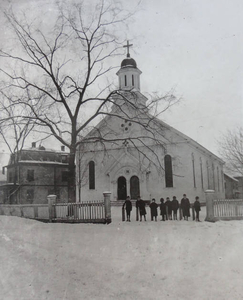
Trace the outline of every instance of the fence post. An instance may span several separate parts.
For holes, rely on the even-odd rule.
[[[238,204],[235,200],[234,202],[235,208],[235,216],[238,217]]]
[[[216,218],[214,216],[214,206],[213,199],[214,201],[215,191],[213,190],[207,190],[205,191],[206,201],[206,216],[205,221],[214,222],[216,221]]]
[[[105,219],[106,223],[107,224],[111,223],[111,199],[110,201],[111,192],[107,191],[105,192],[103,192],[104,198],[105,215]]]
[[[57,196],[55,195],[49,195],[47,196],[49,211],[49,222],[52,222],[52,220],[55,216],[54,206],[53,205],[56,201]]]

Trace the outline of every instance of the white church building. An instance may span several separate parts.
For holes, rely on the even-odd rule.
[[[205,202],[205,190],[213,188],[220,199],[225,197],[223,167],[224,163],[221,159],[189,137],[150,114],[148,110],[147,99],[140,91],[140,76],[142,72],[137,67],[136,61],[131,58],[128,50],[127,57],[121,62],[121,67],[117,73],[119,84],[119,91],[112,96],[114,102],[110,113],[84,138],[98,137],[92,142],[81,146],[77,158],[77,171],[78,183],[77,190],[79,201],[98,200],[102,199],[104,191],[111,191],[111,200],[115,201],[124,200],[128,194],[134,200],[139,194],[144,201],[155,198],[157,203],[163,198],[176,196],[179,201],[185,192],[192,203],[196,196],[200,197],[201,202]]]

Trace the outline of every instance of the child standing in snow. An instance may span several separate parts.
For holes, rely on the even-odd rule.
[[[188,217],[190,217],[190,202],[188,198],[187,199],[186,194],[183,194],[183,198],[181,200],[181,208],[184,219],[185,220],[189,221],[188,220]]]
[[[150,205],[151,215],[151,221],[153,221],[154,217],[156,222],[157,220],[157,214],[158,216],[157,210],[158,204],[156,203],[154,198],[153,197],[152,202]]]
[[[194,198],[196,199],[194,203],[194,209],[196,213],[196,221],[200,222],[199,217],[199,213],[201,209],[201,206],[199,201],[199,197],[197,196]]]
[[[165,219],[169,220],[172,220],[172,208],[171,201],[169,197],[167,197],[166,200],[165,204],[166,208],[167,218]]]
[[[139,195],[138,198],[138,199],[136,203],[136,207],[138,208],[140,215],[140,223],[142,220],[142,216],[144,216],[144,221],[146,221],[146,211],[145,204],[144,200],[141,199]]]
[[[166,219],[166,206],[164,202],[164,200],[162,197],[160,200],[161,204],[160,205],[160,214],[162,217],[161,221],[165,221]]]
[[[176,220],[177,220],[177,212],[179,208],[179,203],[175,196],[173,196],[173,201],[172,199],[171,203],[173,214],[173,219]]]
[[[123,205],[123,209],[127,210],[126,211],[126,215],[128,223],[129,222],[131,221],[130,218],[131,213],[132,209],[132,204],[130,200],[130,198],[128,195]]]

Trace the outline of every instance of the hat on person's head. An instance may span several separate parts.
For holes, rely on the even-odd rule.
[[[155,201],[155,198],[153,198],[152,201]]]

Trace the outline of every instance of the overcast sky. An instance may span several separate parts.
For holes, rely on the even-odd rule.
[[[243,98],[242,89],[243,67],[242,63],[243,49],[242,28],[243,2],[239,0],[230,1],[226,0],[144,0],[141,4],[143,10],[138,12],[132,32],[142,34],[139,40],[139,47],[136,46],[137,42],[133,41],[136,52],[135,58],[139,67],[143,73],[141,87],[143,92],[162,91],[167,91],[171,88],[176,87],[176,94],[183,97],[181,104],[173,108],[172,113],[166,115],[165,120],[171,125],[191,137],[210,150],[216,153],[218,152],[218,146],[216,141],[222,133],[237,126],[242,125],[243,115]]]
[[[175,87],[177,96],[182,98],[181,104],[175,107],[161,118],[169,124],[195,140],[216,154],[218,153],[217,139],[228,129],[232,130],[237,126],[242,126],[243,114],[242,86],[243,70],[242,62],[243,50],[242,24],[243,6],[243,0],[142,0],[132,23],[127,32],[127,37],[134,46],[130,51],[131,55],[136,61],[139,69],[143,72],[141,76],[141,92],[145,94],[156,91],[164,93]],[[50,10],[54,1],[40,0],[13,0],[18,9],[23,9],[27,6],[38,7],[40,4]],[[134,1],[122,0],[125,8],[130,9],[131,5],[134,5]],[[9,0],[2,0],[2,8],[8,6]],[[7,38],[1,30],[1,38],[2,42]],[[114,81],[118,80],[114,72]]]

